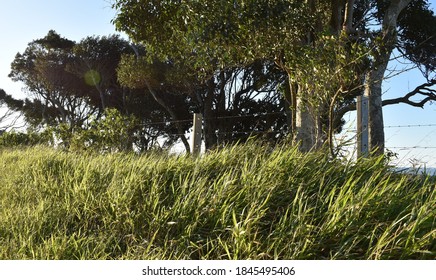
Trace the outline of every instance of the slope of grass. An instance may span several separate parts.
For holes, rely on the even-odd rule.
[[[0,259],[434,259],[436,255],[436,202],[435,179],[431,177],[400,175],[389,171],[381,158],[356,163],[333,161],[321,154],[301,154],[296,150],[283,147],[272,150],[256,143],[223,149],[198,158],[171,156],[156,153],[140,156],[125,154],[100,155],[67,153],[41,147],[22,150],[0,150]]]

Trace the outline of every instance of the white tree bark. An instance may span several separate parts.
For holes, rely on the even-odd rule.
[[[325,143],[326,139],[326,133],[322,129],[320,114],[323,110],[323,105],[321,104],[316,108],[311,104],[304,100],[304,97],[300,96],[297,96],[296,103],[296,115],[295,113],[296,120],[295,124],[296,124],[294,139],[295,143],[297,143],[301,152],[309,152],[318,149]],[[307,93],[310,94],[315,94],[313,93]]]
[[[297,97],[296,108],[296,122],[295,141],[299,146],[300,151],[304,152],[308,152],[312,150],[315,146],[316,141],[315,136],[316,138],[316,123],[311,109],[309,105],[304,102],[301,97]]]

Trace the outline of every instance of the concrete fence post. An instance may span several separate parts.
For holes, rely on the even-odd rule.
[[[369,142],[368,123],[369,107],[368,96],[362,95],[357,97],[357,154],[358,158],[363,157],[368,157],[369,153]]]
[[[193,130],[191,140],[191,153],[195,155],[197,155],[200,153],[201,149],[202,129],[202,114],[198,113],[195,113],[193,117]]]

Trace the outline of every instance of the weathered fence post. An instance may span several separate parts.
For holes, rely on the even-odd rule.
[[[200,152],[201,148],[202,128],[202,114],[198,113],[194,113],[193,122],[193,130],[191,140],[191,151],[193,155],[198,155]]]
[[[362,95],[357,97],[357,154],[358,158],[363,157],[368,157],[369,153],[369,144],[368,121],[368,114],[369,107],[368,100],[368,96]]]

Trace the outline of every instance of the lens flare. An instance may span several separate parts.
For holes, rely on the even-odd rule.
[[[101,80],[101,77],[98,71],[94,70],[90,70],[85,73],[84,77],[86,84],[87,84],[91,86],[95,86],[99,84]]]

